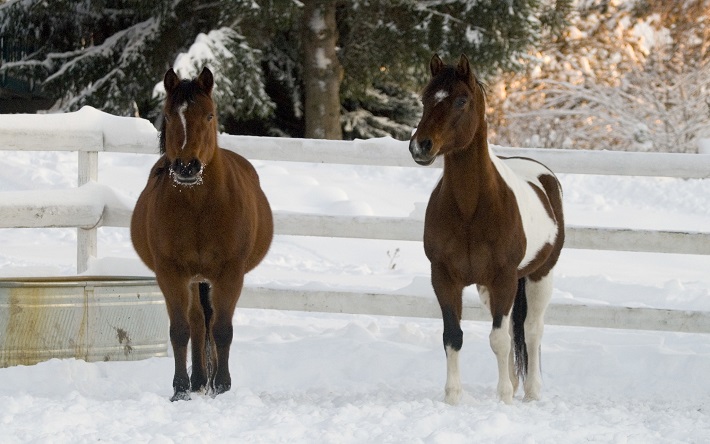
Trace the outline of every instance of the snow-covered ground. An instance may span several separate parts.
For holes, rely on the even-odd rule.
[[[369,443],[572,442],[695,443],[710,442],[710,339],[707,335],[547,326],[542,348],[544,390],[541,402],[502,404],[495,399],[496,362],[488,344],[489,323],[465,322],[461,367],[465,395],[460,406],[443,404],[445,371],[441,320],[271,311],[237,308],[231,362],[233,389],[215,399],[197,395],[189,402],[169,403],[173,367],[172,358],[154,358],[143,361],[88,363],[76,360],[53,360],[35,365],[0,369],[0,442],[288,442]],[[697,256],[565,250],[557,268],[553,303],[609,304],[710,311],[710,258]],[[441,172],[432,168],[380,168],[256,161],[256,166],[274,209],[322,213],[404,216],[420,209]],[[248,276],[247,283],[363,290],[398,289],[428,280],[428,263],[418,242],[301,238],[277,237],[265,262]],[[710,181],[671,179],[561,175],[568,224],[707,231],[710,226]],[[67,229],[0,229],[0,277],[74,274],[76,230]],[[76,154],[51,152],[3,152],[0,191],[63,188],[76,185]],[[157,156],[101,153],[99,182],[119,190],[127,199],[135,199],[145,183],[148,171]],[[149,274],[132,251],[127,229],[101,228],[99,235],[99,260],[92,263],[89,274]]]

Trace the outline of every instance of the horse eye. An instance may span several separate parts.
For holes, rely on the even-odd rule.
[[[457,108],[463,108],[467,101],[467,98],[464,96],[460,96],[455,99],[454,106]]]
[[[211,113],[207,116],[207,120],[210,121],[213,119],[214,115]]]

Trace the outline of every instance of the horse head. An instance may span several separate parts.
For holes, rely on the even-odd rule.
[[[414,161],[421,165],[430,165],[438,155],[465,148],[471,144],[478,131],[485,128],[485,98],[481,84],[472,71],[469,61],[465,55],[461,55],[456,66],[444,64],[437,54],[430,61],[431,78],[422,95],[423,115],[410,141],[409,149]]]
[[[202,183],[202,177],[205,166],[210,162],[217,148],[217,128],[216,109],[211,95],[214,83],[212,72],[206,66],[197,78],[192,80],[180,80],[172,68],[167,71],[164,78],[166,97],[164,108],[164,117],[160,137],[160,149],[168,161],[170,174],[176,184],[184,186],[193,186]]]

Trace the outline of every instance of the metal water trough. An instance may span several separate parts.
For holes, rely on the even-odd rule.
[[[16,365],[30,365],[53,358],[75,358],[90,361],[137,360],[158,356],[167,356],[169,340],[169,322],[163,297],[154,279],[130,277],[61,277],[57,278],[0,279],[0,368]]]

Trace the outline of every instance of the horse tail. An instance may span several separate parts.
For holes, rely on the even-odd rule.
[[[514,303],[511,317],[513,334],[514,350],[514,363],[517,376],[524,380],[527,374],[528,360],[528,355],[525,340],[525,334],[524,325],[527,314],[526,279],[525,277],[518,279],[518,284],[516,296]]]
[[[210,287],[209,283],[205,282],[199,282],[199,295],[200,303],[202,307],[205,318],[205,327],[209,330],[211,319],[213,312],[210,301]]]
[[[213,313],[213,309],[210,300],[210,285],[206,282],[199,282],[199,299],[204,314],[205,324],[205,349],[208,384],[208,387],[211,387],[215,368],[213,357],[214,357],[212,346],[210,323]]]

